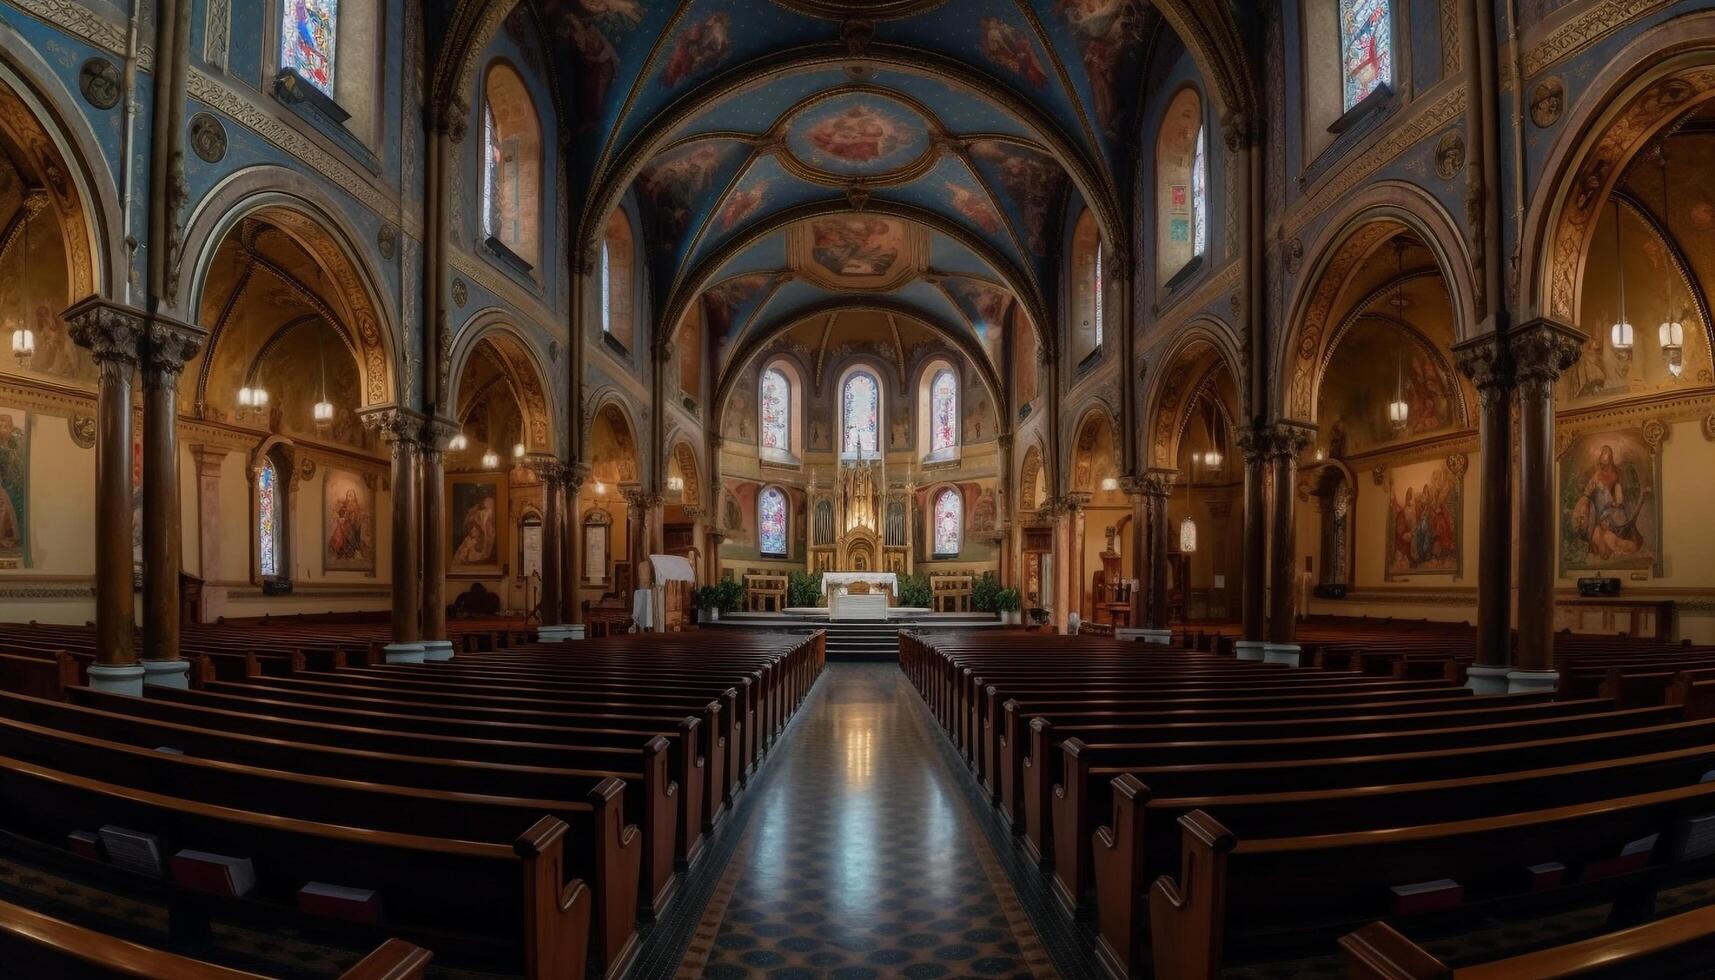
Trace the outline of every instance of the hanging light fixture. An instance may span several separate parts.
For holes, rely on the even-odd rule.
[[[597,497],[605,496],[607,492],[607,488],[605,483],[598,478],[594,484],[594,491]]]
[[[483,455],[481,459],[481,464],[483,468],[492,470],[498,468],[500,461],[498,454],[490,447]]]
[[[1404,430],[1409,420],[1409,407],[1403,397],[1403,360],[1396,357],[1396,389],[1395,398],[1387,407],[1389,424],[1396,430]],[[1395,239],[1396,262],[1395,296],[1393,301],[1396,311],[1403,310],[1403,256],[1406,245],[1403,239]],[[1403,313],[1396,313],[1403,321]]]
[[[684,491],[684,481],[683,477],[677,474],[672,474],[667,477],[666,484],[669,491],[678,493]]]
[[[265,416],[270,397],[266,388],[259,384],[247,384],[239,389],[237,396],[238,416],[242,419],[259,419]]]
[[[457,452],[464,451],[468,446],[468,440],[461,428],[450,438],[447,446],[448,450]]]
[[[1674,316],[1674,272],[1670,270],[1667,294],[1667,311],[1658,329],[1658,337],[1669,373],[1677,380],[1683,373],[1684,326],[1681,317]],[[1669,197],[1668,164],[1664,139],[1658,146],[1658,158],[1661,175],[1663,218],[1667,238],[1672,241],[1671,217],[1672,213]]]
[[[1192,484],[1194,480],[1197,457],[1194,453],[1191,458],[1190,474],[1187,483],[1187,514],[1181,521],[1179,527],[1179,549],[1182,554],[1190,554],[1195,552],[1197,547],[1197,525],[1190,513],[1192,505]]]
[[[33,332],[28,325],[31,308],[30,297],[30,279],[26,266],[29,250],[29,227],[30,211],[27,203],[23,211],[22,240],[19,262],[20,302],[20,313],[11,334],[11,350],[21,367],[28,368],[35,352],[35,340]]]
[[[521,442],[515,444],[512,450],[512,457],[516,460],[522,460],[526,454],[526,446]]]
[[[312,407],[312,418],[318,429],[324,429],[331,424],[334,417],[334,405],[328,400],[326,390],[326,377],[325,348],[318,337],[318,353],[320,360],[320,396]]]
[[[1102,479],[1100,483],[1100,487],[1103,491],[1110,492],[1118,491],[1119,486],[1119,482],[1117,478],[1113,476],[1107,476]]]
[[[1619,306],[1620,315],[1617,321],[1611,326],[1610,339],[1612,348],[1623,359],[1629,358],[1635,344],[1635,331],[1627,316],[1626,288],[1624,264],[1625,255],[1621,241],[1621,214],[1619,201],[1616,195],[1614,202],[1614,214],[1616,261],[1618,272]]]

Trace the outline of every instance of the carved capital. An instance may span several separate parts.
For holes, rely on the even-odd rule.
[[[1514,375],[1523,395],[1530,397],[1551,397],[1553,386],[1563,372],[1575,364],[1581,353],[1585,337],[1582,333],[1564,324],[1543,317],[1520,325],[1507,335],[1508,348]]]
[[[1275,422],[1268,427],[1268,443],[1266,455],[1273,460],[1295,459],[1314,442],[1315,429],[1294,422]]]
[[[576,498],[591,472],[589,464],[579,461],[574,461],[566,464],[562,477],[569,497]]]
[[[1229,111],[1223,114],[1221,122],[1223,140],[1230,153],[1238,153],[1250,145],[1253,137],[1253,127],[1250,119],[1242,113]]]
[[[1503,397],[1514,381],[1507,344],[1501,338],[1492,334],[1477,337],[1454,346],[1453,351],[1457,367],[1476,387],[1482,400],[1486,403],[1495,398]]]
[[[544,483],[553,488],[564,485],[567,467],[551,454],[534,453],[525,457],[523,464]]]
[[[73,342],[89,350],[98,365],[131,368],[139,363],[148,318],[141,311],[91,295],[63,312],[62,317],[68,325],[68,331]]]
[[[463,99],[455,96],[443,110],[443,123],[445,131],[454,145],[461,145],[467,134],[470,107]]]
[[[456,420],[440,416],[428,416],[423,419],[420,438],[424,445],[434,451],[444,451],[447,444],[460,430],[460,425]]]
[[[186,363],[195,357],[208,337],[207,329],[157,314],[149,318],[145,331],[145,338],[140,351],[145,383],[154,386],[174,386]]]
[[[420,412],[397,406],[384,406],[360,411],[359,418],[367,428],[376,433],[396,451],[416,451],[420,446],[426,417]]]
[[[1235,427],[1234,441],[1247,464],[1253,464],[1267,459],[1270,445],[1270,430],[1267,426],[1241,425]]]

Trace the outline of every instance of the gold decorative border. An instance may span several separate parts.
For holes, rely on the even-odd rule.
[[[1632,20],[1652,11],[1669,5],[1669,0],[1600,0],[1584,12],[1572,17],[1525,51],[1522,58],[1523,73],[1529,79],[1554,63],[1581,51],[1618,30]]]
[[[567,328],[556,313],[541,298],[501,273],[479,257],[455,247],[446,249],[451,268],[476,282],[493,295],[511,304],[520,315],[529,319],[555,339],[567,340]]]

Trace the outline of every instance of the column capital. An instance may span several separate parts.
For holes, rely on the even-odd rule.
[[[174,383],[188,361],[194,358],[208,338],[208,331],[202,327],[156,313],[148,318],[140,354],[145,375],[158,375],[170,384]]]
[[[401,447],[414,449],[422,445],[424,424],[428,417],[422,413],[409,408],[393,405],[359,410],[358,416],[366,427],[378,433],[384,441],[397,448]]]
[[[540,480],[552,487],[557,487],[566,483],[567,467],[552,454],[534,453],[525,457],[524,465],[537,475]]]
[[[575,499],[592,471],[590,465],[581,461],[571,461],[565,465],[562,477],[568,496],[575,505]]]
[[[1456,344],[1452,348],[1457,369],[1470,380],[1484,399],[1492,398],[1510,388],[1514,381],[1509,346],[1502,335],[1485,334]]]
[[[1586,338],[1583,333],[1563,323],[1547,318],[1539,318],[1520,324],[1507,334],[1507,343],[1513,374],[1521,388],[1528,388],[1538,395],[1550,391],[1560,375],[1578,360]]]
[[[447,443],[462,429],[456,420],[442,416],[423,416],[418,437],[426,451],[435,452],[446,452]]]
[[[90,295],[60,314],[69,326],[68,332],[73,342],[89,350],[97,364],[115,364],[134,367],[139,363],[145,336],[148,317],[140,310]]]
[[[1161,468],[1153,468],[1140,475],[1129,476],[1121,478],[1121,489],[1127,496],[1135,501],[1148,497],[1165,498],[1169,496],[1178,475],[1176,470]]]
[[[1267,444],[1265,451],[1268,458],[1276,460],[1287,459],[1294,459],[1314,442],[1315,428],[1301,423],[1281,420],[1271,423],[1267,428]]]

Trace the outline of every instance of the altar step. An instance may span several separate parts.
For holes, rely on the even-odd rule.
[[[796,634],[807,634],[819,629],[827,631],[827,656],[830,661],[871,661],[896,662],[898,657],[898,634],[901,629],[928,633],[1001,628],[997,617],[979,614],[963,615],[940,614],[877,622],[833,621],[816,621],[771,614],[750,614],[738,613],[725,616],[711,627],[735,629],[760,629]]]

